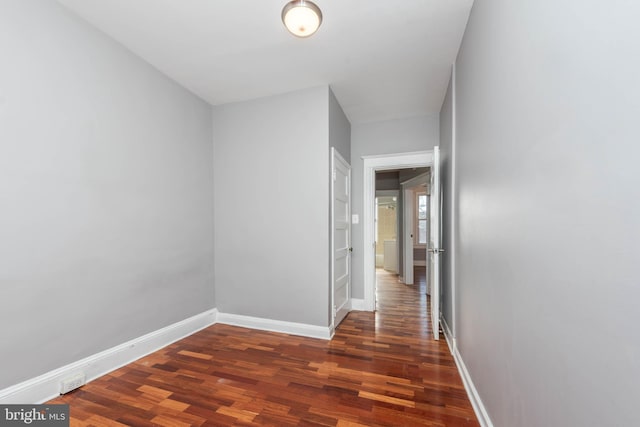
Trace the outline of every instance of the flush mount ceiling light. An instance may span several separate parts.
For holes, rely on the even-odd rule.
[[[304,38],[310,36],[316,32],[322,22],[322,13],[318,6],[310,1],[302,0],[294,0],[286,4],[282,11],[282,20],[289,32],[298,37]]]

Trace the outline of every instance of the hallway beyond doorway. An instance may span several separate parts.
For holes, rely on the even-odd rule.
[[[408,331],[422,337],[427,337],[431,332],[431,325],[429,319],[429,297],[427,293],[427,287],[426,266],[414,266],[414,285],[405,285],[399,280],[397,275],[381,269],[376,269],[376,324],[383,320],[403,323],[402,330],[406,326]]]

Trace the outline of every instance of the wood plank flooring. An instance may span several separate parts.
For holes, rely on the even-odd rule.
[[[378,272],[378,309],[376,313],[351,312],[342,323],[331,341],[319,340],[217,324],[100,378],[71,393],[49,402],[70,404],[71,426],[340,426],[479,426],[445,341],[432,341],[428,315],[424,269],[416,268],[416,286],[406,286],[398,282],[396,276],[383,271]]]

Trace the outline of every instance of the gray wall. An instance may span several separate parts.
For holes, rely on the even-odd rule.
[[[458,344],[471,376],[496,426],[640,426],[638,380],[640,376],[640,343],[639,276],[640,209],[638,160],[640,156],[640,79],[640,2],[627,1],[541,1],[476,0],[457,62],[457,178],[459,186],[459,236],[456,269],[458,288]]]
[[[0,297],[0,315],[0,389],[38,375],[214,307],[212,260],[213,238],[213,181],[210,107],[111,40],[69,14],[55,2],[47,0],[5,0],[0,3]]]
[[[454,337],[456,336],[453,303],[453,244],[452,224],[455,220],[453,208],[455,189],[453,185],[453,159],[452,155],[453,143],[453,133],[452,129],[453,121],[453,114],[452,81],[450,81],[440,113],[440,169],[442,200],[442,239],[441,246],[445,251],[441,256],[441,281],[442,289],[441,314]]]
[[[351,142],[352,146],[351,154],[352,172],[352,196],[353,213],[359,215],[362,220],[363,208],[363,156],[421,151],[431,149],[438,144],[439,132],[439,121],[438,114],[426,116],[420,116],[411,118],[353,125]],[[363,239],[362,222],[352,226],[353,245],[354,249],[352,260],[352,298],[364,299],[363,265]],[[402,214],[398,210],[398,215]]]
[[[337,100],[332,90],[329,87],[328,91],[329,101],[328,99],[329,114],[329,145],[336,148],[336,149],[345,160],[350,163],[351,157],[351,125],[344,112]]]
[[[428,172],[430,171],[430,167],[425,167],[423,168],[419,168],[403,169],[399,171],[399,181],[400,183],[405,182],[413,178]]]
[[[281,95],[221,106],[213,108],[215,192],[215,268],[216,298],[220,312],[323,326],[329,325],[329,234],[329,212],[327,205],[329,198],[329,98],[327,85]]]
[[[397,170],[392,172],[377,172],[375,175],[375,187],[376,191],[393,190],[399,190],[400,188],[399,174]]]

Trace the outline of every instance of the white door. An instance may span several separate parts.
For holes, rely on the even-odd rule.
[[[332,250],[331,271],[332,293],[332,329],[335,329],[348,313],[350,308],[349,300],[350,296],[351,246],[350,204],[351,167],[332,146],[332,151],[331,222],[331,244]]]
[[[441,247],[441,208],[440,203],[441,199],[440,176],[439,147],[434,147],[433,154],[433,163],[431,167],[430,198],[430,211],[429,215],[430,229],[429,255],[430,277],[429,283],[430,291],[430,302],[431,316],[434,339],[439,340],[440,296],[440,261],[441,253],[445,251]]]

